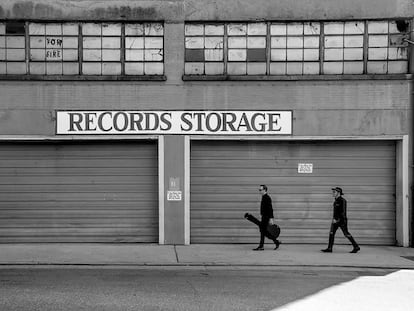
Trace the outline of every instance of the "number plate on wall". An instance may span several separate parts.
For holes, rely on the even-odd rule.
[[[167,200],[170,201],[181,201],[182,199],[182,192],[180,191],[167,191]]]
[[[313,164],[311,163],[299,163],[298,166],[298,173],[302,173],[309,174],[313,173]]]

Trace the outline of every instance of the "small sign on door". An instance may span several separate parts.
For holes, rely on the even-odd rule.
[[[306,174],[310,174],[313,173],[313,163],[298,163],[298,173]]]
[[[182,199],[182,192],[180,191],[167,191],[167,201],[181,201]]]

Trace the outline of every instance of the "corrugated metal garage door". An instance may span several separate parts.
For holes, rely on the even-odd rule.
[[[0,242],[158,242],[158,185],[157,150],[154,142],[109,143],[89,142],[70,144],[66,143],[46,144],[29,143],[21,144],[0,144]]]
[[[327,243],[332,210],[333,197],[330,190],[332,186],[341,186],[344,190],[348,205],[349,229],[359,243],[370,244],[391,245],[395,244],[395,143],[388,141],[361,141],[309,142],[193,141],[191,145],[191,243],[259,243],[259,234],[257,228],[242,217],[246,211],[259,216],[260,196],[258,190],[260,184],[267,184],[274,203],[275,217],[282,228],[281,241],[288,243]],[[313,163],[313,174],[298,174],[298,163]],[[335,243],[348,243],[339,229]]]

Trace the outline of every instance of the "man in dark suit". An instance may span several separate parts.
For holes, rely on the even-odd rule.
[[[340,187],[336,187],[332,189],[335,200],[333,204],[333,217],[330,230],[328,247],[321,252],[331,253],[333,247],[335,234],[338,228],[341,228],[345,237],[349,239],[353,246],[351,253],[357,253],[360,249],[360,248],[348,230],[347,223],[347,216],[346,214],[347,202],[343,197],[343,192]]]
[[[264,249],[264,240],[266,233],[268,224],[273,224],[273,219],[274,217],[271,197],[268,195],[267,191],[268,189],[266,185],[260,185],[259,190],[262,196],[260,208],[261,219],[260,226],[260,242],[258,247],[252,250],[259,251]],[[279,248],[280,242],[276,239],[272,240],[275,244],[275,250]]]

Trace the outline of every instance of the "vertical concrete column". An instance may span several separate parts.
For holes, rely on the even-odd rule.
[[[182,245],[189,244],[189,236],[188,229],[189,225],[188,202],[188,178],[186,170],[188,159],[188,140],[185,136],[173,135],[168,135],[159,140],[160,146],[159,151],[163,153],[159,155],[160,161],[164,161],[160,165],[160,244],[178,244]]]
[[[182,77],[184,70],[184,23],[177,23],[165,22],[164,49],[165,74],[167,78],[165,84],[179,85],[183,84]],[[175,107],[181,103],[174,103]]]
[[[409,247],[410,241],[410,211],[409,204],[410,206],[409,193],[410,193],[409,186],[409,177],[410,173],[409,166],[409,140],[408,135],[404,135],[402,140],[397,141],[396,150],[397,165],[396,170],[396,235],[397,245],[405,247]]]

